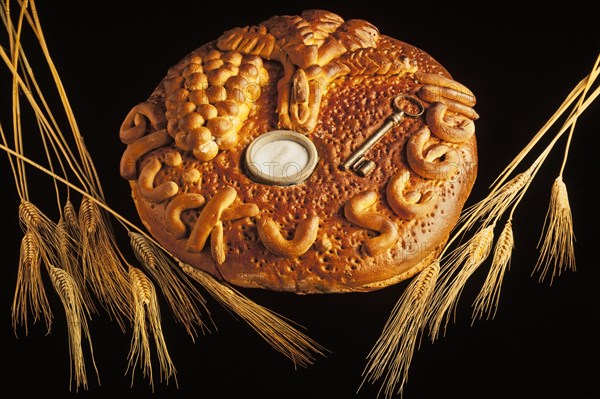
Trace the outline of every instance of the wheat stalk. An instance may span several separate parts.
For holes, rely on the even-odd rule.
[[[147,239],[144,235],[134,232],[129,232],[131,246],[136,257],[157,283],[166,300],[175,319],[182,324],[193,340],[197,336],[196,325],[203,331],[207,328],[196,304],[200,304],[209,315],[205,305],[206,301],[190,280],[165,254],[161,249]]]
[[[442,323],[445,318],[445,326],[449,321],[451,312],[456,310],[457,303],[464,287],[471,276],[486,259],[491,251],[493,241],[495,224],[483,228],[470,239],[452,252],[448,260],[442,267],[438,286],[432,296],[431,305],[428,311],[429,329],[429,334],[432,341],[435,341],[438,337]]]
[[[66,226],[70,236],[76,241],[80,240],[81,234],[77,212],[73,204],[70,199],[67,199],[63,208],[63,215]]]
[[[72,202],[68,198],[63,207],[63,211],[58,224],[61,236],[61,251],[65,254],[65,258],[69,259],[68,265],[72,265],[74,266],[67,269],[67,270],[76,280],[82,289],[85,285],[82,270],[79,263],[80,251],[79,244],[82,238],[77,212]],[[91,303],[91,301],[86,299],[86,303]],[[81,291],[85,294],[85,290]]]
[[[578,117],[595,99],[600,93],[600,86],[593,91],[585,98],[592,84],[600,74],[599,61],[599,56],[590,74],[580,82],[563,103],[559,109],[535,136],[527,146],[509,165],[496,180],[494,186],[485,198],[463,211],[454,233],[449,240],[442,252],[442,257],[451,244],[462,237],[466,231],[470,230],[478,223],[485,227],[493,226],[502,217],[509,207],[512,207],[509,219],[511,222],[515,210],[556,143],[569,128],[571,136]],[[562,234],[563,243],[560,250],[556,249],[550,250],[552,239],[547,239],[546,250],[542,252],[541,260],[537,264],[542,268],[549,263],[545,261],[551,258],[558,259],[555,264],[565,264],[565,268],[574,267],[574,257],[571,219],[566,192],[566,187],[560,188],[560,183],[555,183],[554,193],[561,192],[561,204],[551,201],[552,217],[548,216],[548,225],[552,224],[553,228],[547,231],[553,231],[552,235]],[[577,107],[570,114],[562,126],[550,142],[526,170],[518,174],[506,183],[509,176],[526,156],[548,131],[551,126],[578,98]],[[503,273],[501,263],[509,260],[498,258],[498,262],[490,275],[490,280],[486,280],[479,300],[483,300],[488,293],[499,292],[500,286],[494,286],[494,273]],[[465,249],[465,245],[456,249],[449,261],[450,266],[442,268],[440,281],[447,281],[446,275],[449,270],[451,275],[456,272],[456,262],[463,257],[455,255]],[[432,329],[433,337],[437,337],[441,323],[440,302],[433,302],[440,308],[431,311],[438,314],[433,319]],[[568,148],[568,142],[561,172],[565,165]],[[560,233],[555,229],[559,224],[563,227]],[[560,274],[561,267],[558,267],[554,274]],[[564,251],[563,259],[558,251]],[[464,275],[470,275],[468,268]],[[482,307],[485,302],[479,302]],[[504,251],[506,255],[511,252]]]
[[[131,313],[130,308],[131,297],[128,278],[114,241],[106,224],[104,217],[96,203],[88,197],[83,197],[80,205],[79,218],[80,229],[82,233],[80,246],[81,250],[81,258],[84,278],[107,311],[117,322],[124,331],[123,317],[128,318]]]
[[[15,75],[13,73],[12,88],[12,106],[13,138],[15,148],[22,150],[23,146],[22,138],[21,121],[19,117],[20,113],[20,101],[17,88],[19,86]],[[11,27],[9,34],[10,38],[11,58],[11,65],[15,68],[19,61],[20,39],[23,19],[25,12],[24,8],[22,7],[17,23],[17,28]],[[25,176],[24,167],[21,161],[16,160],[16,171],[19,177],[16,182],[22,199],[28,198],[28,189]]]
[[[23,80],[16,70],[16,64],[12,69],[13,75],[16,82],[22,88],[26,97],[34,109],[39,122],[48,133],[49,137],[63,156],[62,160],[67,162],[83,186],[95,197],[103,199],[102,188],[90,155],[86,148],[75,117],[63,84],[57,69],[50,54],[41,25],[34,0],[30,0],[20,4],[21,12],[37,39],[43,55],[51,74],[65,113],[79,157],[75,157],[66,138],[62,133],[51,111],[35,78],[33,71],[17,38],[13,39],[24,63],[25,76],[31,80],[31,84],[24,84]],[[9,18],[6,24],[7,31],[15,30]],[[35,100],[32,93],[38,95],[41,106]]]
[[[563,270],[575,271],[576,267],[574,251],[574,243],[575,239],[567,189],[563,179],[563,174],[567,161],[571,142],[574,132],[577,115],[583,112],[589,100],[583,102],[595,79],[600,75],[600,55],[596,60],[593,69],[580,97],[575,110],[571,114],[570,118],[575,118],[570,128],[559,174],[552,185],[550,202],[538,248],[542,242],[539,257],[533,272],[541,271],[539,281],[543,281],[550,267],[550,263],[554,263],[550,286],[556,276],[560,276]],[[596,93],[597,89],[592,93],[592,97]]]
[[[128,274],[130,278],[133,301],[133,329],[133,335],[129,357],[128,370],[132,369],[132,386],[136,366],[141,367],[144,377],[148,378],[154,391],[154,383],[151,358],[150,340],[148,336],[149,331],[152,335],[159,361],[161,380],[168,381],[171,377],[175,377],[176,371],[168,352],[160,321],[160,313],[155,288],[151,281],[140,269],[130,266]]]
[[[367,365],[363,371],[363,380],[361,387],[367,381],[374,382],[383,377],[383,382],[377,396],[383,391],[385,398],[391,398],[396,392],[402,395],[404,385],[407,381],[409,368],[417,342],[426,321],[426,309],[431,298],[440,271],[439,260],[435,260],[432,264],[420,272],[405,290],[392,311],[377,342],[367,357],[368,361]]]
[[[15,49],[9,56],[0,45],[0,57],[4,62],[13,77],[13,122],[15,150],[20,155],[23,151],[22,134],[20,128],[20,118],[21,114],[18,93],[23,94],[32,108],[40,130],[41,136],[49,163],[51,163],[50,148],[55,152],[57,158],[62,165],[63,161],[67,163],[76,177],[86,189],[96,193],[92,179],[88,178],[85,171],[81,168],[71,150],[68,142],[61,132],[37,82],[20,43],[11,41],[11,47]],[[28,191],[24,167],[21,159],[17,159],[16,166],[13,166],[18,191],[22,199],[28,199]],[[18,36],[10,18],[4,17],[4,11],[9,8],[2,0],[2,18],[6,28],[13,41],[18,40]],[[22,7],[20,16],[24,15],[38,38],[43,36],[31,17],[26,7]],[[18,69],[17,62],[17,57],[25,74],[23,77]],[[74,136],[76,143],[82,141],[77,130]],[[61,97],[65,96],[64,91],[58,91]],[[49,53],[44,56],[49,59]],[[3,145],[7,146],[5,138]],[[80,150],[86,151],[80,145]]]
[[[52,314],[43,285],[41,270],[41,263],[45,266],[60,264],[61,260],[55,250],[59,245],[56,225],[31,202],[23,200],[18,207],[19,221],[24,234],[22,241],[19,265],[19,271],[12,311],[13,327],[17,324],[23,324],[27,322],[26,311],[28,302],[34,314],[34,321],[38,320],[41,312],[46,323],[47,331],[51,329]]]
[[[540,272],[539,282],[543,282],[552,264],[552,269],[551,284],[555,277],[560,276],[563,270],[570,270],[575,271],[576,266],[575,262],[574,245],[575,239],[573,229],[572,217],[566,186],[560,175],[554,182],[552,186],[550,204],[546,217],[542,234],[538,246],[539,248],[541,243],[540,255],[533,272]]]
[[[48,271],[51,281],[63,305],[66,317],[69,340],[69,348],[71,363],[72,380],[75,379],[75,387],[77,391],[81,385],[85,389],[87,389],[87,379],[82,344],[82,334],[87,339],[93,362],[93,350],[85,313],[84,301],[76,281],[65,270],[49,265]],[[93,363],[97,376],[98,372],[94,361]]]
[[[306,367],[314,362],[313,353],[324,356],[325,349],[314,341],[291,326],[277,315],[252,301],[224,283],[216,281],[213,277],[185,263],[179,263],[184,272],[204,287],[216,300],[239,316],[251,326],[268,344],[291,360],[296,365]]]
[[[579,82],[567,96],[557,110],[534,136],[530,141],[508,165],[504,169],[495,180],[493,184],[492,192],[503,183],[541,140],[551,128],[574,102],[579,98],[577,106],[577,114],[571,122],[567,121],[566,125],[571,126],[571,136],[574,129],[574,123],[578,115],[582,113],[595,98],[597,90],[591,95],[585,98],[600,73],[599,65],[600,59],[600,53],[594,64],[590,73]],[[575,115],[571,114],[570,119]]]
[[[510,218],[506,223],[496,242],[492,262],[486,278],[479,293],[474,302],[472,319],[481,318],[485,315],[489,319],[495,316],[498,306],[502,282],[506,271],[509,268],[512,251],[514,247],[514,239],[512,227],[512,221]]]
[[[45,291],[41,274],[41,258],[40,251],[35,234],[28,230],[24,235],[21,241],[19,261],[16,285],[11,312],[13,329],[17,334],[17,325],[23,325],[25,329],[25,334],[28,335],[28,314],[30,310],[34,318],[34,323],[38,320],[43,317],[48,333],[51,327],[52,313]]]

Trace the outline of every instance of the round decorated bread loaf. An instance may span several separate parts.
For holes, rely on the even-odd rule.
[[[325,10],[308,10],[297,16],[275,16],[257,25],[230,29],[213,41],[201,45],[173,66],[146,99],[132,108],[120,128],[120,139],[126,146],[120,163],[120,175],[129,182],[139,216],[154,239],[179,260],[234,285],[300,293],[325,293],[367,291],[385,287],[413,276],[432,262],[446,242],[473,187],[477,169],[475,96],[467,87],[453,80],[448,71],[427,53],[411,45],[381,33],[369,21],[346,19]]]

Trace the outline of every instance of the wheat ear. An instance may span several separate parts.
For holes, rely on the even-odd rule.
[[[26,336],[28,332],[28,314],[30,310],[34,318],[34,323],[41,318],[44,318],[47,330],[50,331],[52,315],[51,309],[45,291],[41,274],[41,261],[39,245],[38,246],[36,235],[28,230],[24,235],[21,241],[17,280],[11,311],[13,329],[17,334],[17,325],[24,325]]]
[[[552,187],[550,203],[538,245],[539,249],[541,243],[540,255],[533,272],[541,271],[539,281],[542,282],[547,274],[551,263],[553,263],[553,269],[550,286],[556,276],[560,276],[563,270],[570,270],[575,271],[576,267],[574,245],[575,239],[572,218],[567,189],[562,177],[567,161],[570,147],[578,115],[585,109],[585,105],[589,100],[584,103],[584,100],[596,78],[600,75],[600,54],[596,60],[576,107],[571,113],[570,118],[576,117],[570,127],[559,175],[555,180]]]
[[[188,275],[203,286],[216,300],[239,316],[245,321],[269,344],[275,349],[290,359],[296,365],[306,367],[314,362],[313,354],[324,355],[325,349],[314,341],[291,326],[277,315],[252,301],[225,283],[217,281],[211,276],[185,263],[180,263],[182,270]]]
[[[85,283],[85,279],[80,262],[80,249],[78,245],[77,237],[72,236],[73,229],[69,226],[64,213],[56,225],[57,239],[58,245],[56,249],[57,255],[61,263],[60,264],[62,268],[69,273],[70,276],[74,278],[81,290],[84,300],[84,304],[88,314],[95,313],[96,311],[90,292],[86,288]]]
[[[128,278],[111,233],[97,204],[85,195],[81,202],[79,213],[79,222],[81,233],[81,259],[84,278],[107,311],[117,322],[123,331],[125,327],[123,318],[129,318],[131,294]]]
[[[568,270],[575,271],[574,236],[571,210],[566,186],[560,175],[554,182],[552,186],[550,204],[545,221],[542,235],[539,242],[538,247],[541,246],[540,255],[533,272],[540,272],[539,282],[543,282],[546,277],[552,265],[551,285],[555,277],[559,276],[563,271]]]
[[[26,311],[28,303],[34,314],[34,322],[40,318],[40,312],[45,321],[48,332],[50,332],[52,319],[52,313],[43,285],[41,270],[42,263],[45,267],[61,263],[55,249],[58,243],[57,226],[31,202],[22,200],[19,206],[19,221],[24,234],[21,245],[21,251],[19,265],[19,271],[12,312],[13,325],[16,329],[16,324],[22,324],[27,322]]]
[[[509,267],[512,251],[514,247],[514,239],[512,227],[512,220],[509,218],[500,234],[494,248],[494,252],[491,265],[488,274],[478,295],[474,301],[472,319],[474,320],[485,316],[489,319],[495,316],[498,306],[502,283],[506,271]]]
[[[82,236],[76,209],[70,199],[67,199],[65,203],[61,217],[57,225],[60,241],[59,251],[61,259],[65,260],[63,264],[66,270],[76,281],[81,290],[88,313],[98,313],[90,292],[87,288],[81,260],[81,248]]]
[[[85,313],[83,298],[76,282],[65,270],[49,265],[48,271],[52,283],[63,305],[65,311],[69,341],[69,349],[71,361],[71,380],[75,380],[75,389],[78,390],[80,386],[87,390],[87,380],[82,345],[82,335],[87,338],[93,362],[93,350]],[[98,372],[95,363],[94,367],[98,376]]]
[[[171,377],[175,377],[176,371],[168,352],[160,321],[160,313],[155,289],[150,279],[140,269],[129,266],[129,273],[133,302],[133,329],[133,334],[129,358],[128,370],[132,369],[132,386],[134,380],[135,368],[139,365],[143,371],[144,377],[148,378],[153,390],[154,386],[151,358],[150,340],[148,335],[149,331],[153,336],[160,367],[161,381],[168,381]]]
[[[432,341],[434,341],[438,338],[441,326],[445,319],[444,327],[448,324],[451,313],[455,312],[457,303],[464,287],[471,276],[485,260],[491,251],[493,241],[495,224],[483,228],[465,243],[457,248],[449,255],[449,259],[442,267],[440,274],[439,285],[436,289],[432,297],[431,306],[428,312],[428,318],[430,326],[429,334]]]
[[[363,372],[363,381],[361,386],[367,381],[374,382],[383,377],[383,382],[377,396],[383,391],[385,398],[391,398],[396,392],[402,395],[404,385],[407,381],[409,368],[414,351],[417,346],[417,340],[421,334],[426,321],[426,309],[430,300],[440,271],[439,260],[435,260],[434,262],[418,274],[404,291],[391,313],[380,337],[368,356],[368,362]]]
[[[130,242],[135,256],[157,283],[168,304],[175,319],[182,324],[193,340],[197,336],[196,325],[203,331],[207,328],[203,321],[197,304],[201,305],[208,314],[205,300],[189,278],[177,265],[165,256],[164,252],[142,234],[135,232],[130,232]]]

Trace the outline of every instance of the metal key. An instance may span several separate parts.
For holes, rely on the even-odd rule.
[[[392,105],[396,112],[387,117],[382,126],[378,129],[357,148],[340,167],[343,170],[352,170],[360,176],[364,177],[372,171],[376,166],[374,162],[365,158],[364,156],[368,150],[376,144],[390,129],[398,124],[403,120],[405,116],[414,117],[418,117],[422,115],[424,111],[424,106],[414,97],[409,95],[401,94],[393,98]],[[411,113],[403,109],[400,103],[404,98],[417,106],[417,113]]]

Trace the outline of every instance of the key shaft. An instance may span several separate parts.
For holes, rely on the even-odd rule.
[[[404,117],[405,112],[401,111],[390,115],[380,127],[359,146],[341,166],[341,170],[350,170],[360,158],[362,158],[367,151],[383,138],[383,137],[392,127],[401,122]]]

